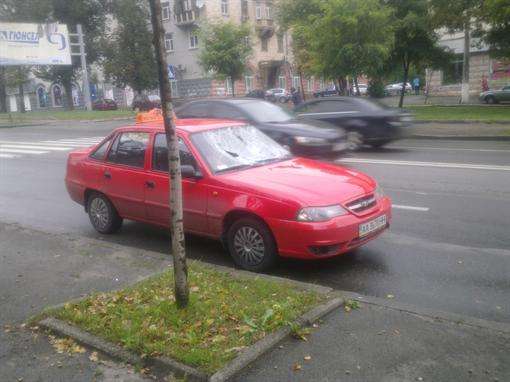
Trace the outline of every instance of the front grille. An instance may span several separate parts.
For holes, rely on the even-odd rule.
[[[351,211],[357,213],[358,213],[362,212],[372,207],[376,204],[376,199],[374,195],[370,194],[357,199],[348,203],[347,203],[346,207]]]

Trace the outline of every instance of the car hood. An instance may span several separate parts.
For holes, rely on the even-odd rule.
[[[277,130],[284,132],[292,136],[301,136],[323,138],[329,140],[336,140],[345,136],[345,131],[327,123],[316,121],[303,121],[294,119],[284,122],[270,122],[261,124],[259,127],[268,129]]]
[[[376,183],[373,179],[362,173],[337,165],[301,158],[295,158],[286,161],[220,175],[217,177],[223,180],[231,186],[240,187],[246,191],[284,201],[296,203],[303,207],[308,206],[323,206],[344,203],[355,198],[365,195],[374,191]]]

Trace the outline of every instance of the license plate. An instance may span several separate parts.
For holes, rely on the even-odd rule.
[[[359,237],[361,237],[365,236],[386,226],[387,222],[387,218],[386,215],[382,215],[366,223],[360,224],[359,227]]]

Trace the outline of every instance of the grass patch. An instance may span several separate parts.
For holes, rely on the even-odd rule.
[[[97,120],[110,119],[122,117],[134,117],[136,113],[131,110],[92,111],[78,110],[71,111],[61,110],[59,111],[31,111],[24,113],[0,113],[0,124],[8,124],[6,123],[16,124],[27,123],[37,121],[45,121],[86,120]]]
[[[406,110],[411,111],[415,116],[415,120],[440,120],[444,121],[459,120],[467,120],[487,122],[500,121],[510,121],[510,106],[493,106],[473,105],[469,106],[465,105],[453,106],[405,106]]]
[[[259,278],[236,279],[227,274],[193,263],[190,267],[189,279],[191,292],[190,306],[180,311],[174,303],[173,290],[173,270],[168,271],[121,291],[95,294],[79,302],[66,304],[63,308],[48,314],[122,346],[143,356],[167,356],[209,373],[215,372],[236,356],[239,350],[254,343],[282,326],[289,325],[302,314],[327,298],[315,292],[296,290],[292,285]]]

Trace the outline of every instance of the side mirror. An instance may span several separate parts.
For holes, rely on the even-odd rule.
[[[181,174],[183,179],[186,178],[201,179],[202,175],[200,171],[196,170],[194,166],[190,165],[181,165]]]

